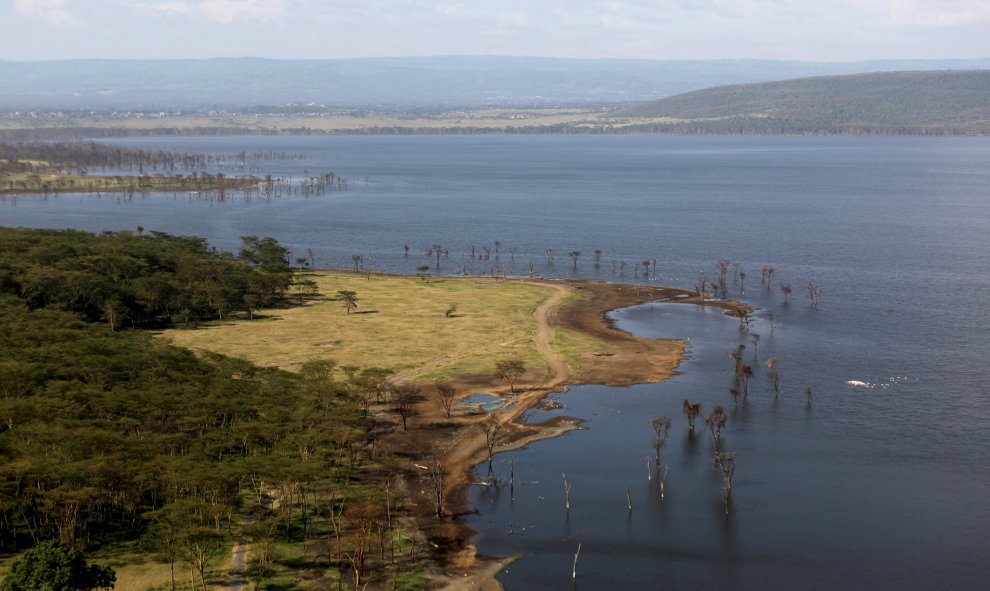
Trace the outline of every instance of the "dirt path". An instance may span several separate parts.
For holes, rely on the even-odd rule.
[[[540,383],[516,397],[512,408],[497,415],[499,420],[503,425],[512,421],[535,404],[549,392],[565,384],[570,374],[568,367],[556,356],[549,344],[552,329],[550,320],[563,299],[573,292],[567,285],[549,285],[535,282],[531,285],[553,288],[554,293],[533,311],[536,324],[536,345],[547,366],[547,374]],[[469,429],[442,458],[443,463],[451,474],[447,484],[448,490],[456,489],[466,483],[469,469],[485,459],[485,439],[483,434],[475,429]]]
[[[248,587],[247,570],[247,557],[248,545],[245,536],[241,534],[231,551],[232,561],[231,566],[227,574],[228,580],[223,588],[230,591],[247,591]]]
[[[547,376],[541,386],[545,388],[553,388],[565,384],[570,375],[569,368],[556,355],[551,348],[549,342],[551,332],[550,319],[556,312],[562,300],[574,291],[567,286],[542,283],[525,283],[554,289],[555,293],[536,309],[534,315],[536,322],[536,345],[548,368]]]

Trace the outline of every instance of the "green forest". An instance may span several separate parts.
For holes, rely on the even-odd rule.
[[[203,240],[156,233],[94,235],[81,232],[0,228],[0,554],[10,556],[51,539],[111,558],[115,553],[143,553],[171,566],[173,587],[207,588],[214,564],[229,552],[234,539],[246,535],[253,541],[249,574],[256,584],[288,571],[310,568],[356,585],[373,576],[408,576],[395,549],[409,543],[395,522],[395,502],[388,493],[389,456],[376,452],[373,421],[367,416],[363,393],[381,386],[387,372],[376,370],[338,372],[332,362],[309,362],[299,374],[257,367],[245,361],[214,355],[197,355],[155,338],[146,327],[221,318],[236,311],[249,314],[256,306],[288,305],[284,298],[292,279],[284,248],[270,238],[245,237],[239,254],[213,252]],[[284,556],[287,543],[308,543],[312,550],[305,558]],[[372,531],[388,541],[392,553],[371,556]]]

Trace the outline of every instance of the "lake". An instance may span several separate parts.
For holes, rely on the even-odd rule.
[[[348,190],[324,196],[212,200],[193,195],[8,197],[0,200],[0,223],[14,226],[118,230],[135,228],[204,236],[219,248],[236,249],[241,235],[271,235],[318,266],[350,267],[358,254],[369,268],[408,274],[429,261],[424,252],[434,243],[449,249],[439,272],[493,272],[541,275],[695,287],[700,270],[713,279],[716,259],[732,259],[746,273],[745,290],[729,269],[729,294],[761,308],[748,332],[712,309],[677,304],[645,305],[614,312],[617,325],[642,336],[688,338],[689,356],[676,377],[664,383],[621,388],[579,385],[561,396],[562,410],[533,413],[532,422],[559,414],[583,418],[587,428],[498,457],[495,471],[503,477],[512,458],[518,479],[514,501],[506,486],[471,489],[478,515],[470,518],[483,554],[527,554],[499,577],[510,590],[569,586],[574,550],[582,543],[577,585],[584,589],[679,587],[755,589],[983,588],[990,569],[985,529],[990,523],[990,461],[990,364],[990,138],[789,138],[597,136],[374,137],[129,138],[117,144],[221,152],[276,150],[307,154],[307,159],[257,163],[275,175],[296,177],[333,171],[350,179]],[[739,453],[731,512],[723,515],[720,478],[711,468],[712,446],[703,429],[690,441],[680,407],[684,399],[728,408],[722,448]],[[664,413],[674,420],[663,463],[669,466],[667,496],[661,504],[654,480],[647,481],[645,459],[652,451],[650,417]],[[731,349],[741,343],[756,372],[748,397],[734,406]],[[763,363],[776,355],[784,393],[775,397]],[[824,285],[818,309],[810,308],[803,286],[809,281]],[[772,290],[760,285],[760,268],[767,263],[776,269]],[[562,471],[572,483],[572,510],[564,512]],[[644,279],[639,262],[656,258],[657,274]],[[493,250],[489,260],[470,259],[470,245]],[[782,281],[794,285],[788,305],[775,285]],[[761,334],[756,359],[750,333]],[[600,266],[591,261],[595,249],[603,251]],[[777,317],[772,336],[766,312]],[[626,510],[626,486],[634,508]]]

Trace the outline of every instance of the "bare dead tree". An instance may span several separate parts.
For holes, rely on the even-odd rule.
[[[716,405],[705,420],[705,424],[711,435],[715,450],[717,451],[720,439],[720,434],[726,423],[725,407],[721,405]]]
[[[774,267],[768,265],[764,265],[762,269],[763,280],[762,281],[766,286],[768,290],[770,289],[772,284],[773,278],[775,271]]]
[[[582,253],[579,251],[576,250],[568,252],[568,256],[572,257],[573,263],[573,269],[576,270],[577,268],[577,262]]]
[[[654,437],[652,442],[655,450],[657,462],[657,467],[659,467],[660,457],[662,448],[665,446],[668,439],[671,426],[671,419],[665,415],[652,417],[651,426],[654,431]]]
[[[767,376],[774,388],[775,396],[780,394],[780,385],[779,372],[776,366],[779,361],[777,357],[771,357],[766,362],[767,372]]]
[[[745,294],[745,285],[746,273],[741,271],[739,272],[740,286],[740,293]]]
[[[570,503],[570,496],[571,488],[572,484],[567,481],[566,474],[562,473],[565,497],[565,511],[569,512],[571,506]]]
[[[440,268],[440,258],[443,252],[441,245],[437,244],[432,245],[432,250],[435,256],[436,260],[436,268],[439,272]]]
[[[600,249],[596,249],[593,254],[594,258],[594,263],[596,267],[598,267],[600,263],[602,252]]]
[[[743,357],[743,352],[745,349],[745,345],[739,344],[734,350],[730,350],[729,356],[734,359],[735,366],[734,369],[736,375],[739,375],[741,369]]]
[[[578,561],[579,556],[581,549],[581,543],[579,543],[574,557],[572,569],[572,584],[576,585],[576,568]]]
[[[488,454],[488,473],[490,478],[493,472],[493,461],[494,449],[501,440],[501,436],[503,425],[494,414],[490,413],[487,418],[480,422],[479,426],[486,438],[486,446]]]
[[[812,402],[813,394],[811,387],[807,387],[805,391],[806,400],[809,405]]]
[[[767,313],[767,318],[770,326],[771,332],[771,336],[773,336],[776,323],[775,324],[776,317],[775,313],[771,308]]]
[[[451,412],[452,406],[456,392],[452,385],[445,381],[437,380],[435,385],[447,418],[451,418]]]
[[[555,250],[552,248],[546,248],[545,250],[547,257],[547,263],[552,265],[554,262],[554,256]]]
[[[353,254],[352,259],[354,266],[354,270],[356,273],[360,271],[363,266],[363,256],[359,254]]]
[[[445,480],[445,470],[439,459],[435,457],[432,463],[429,467],[428,478],[434,503],[436,517],[439,519],[443,517],[443,504]]]
[[[495,253],[495,258],[498,259],[500,258],[500,249],[502,244],[500,240],[496,240],[494,241]]]
[[[789,297],[792,292],[792,288],[790,284],[786,283],[779,284],[779,288],[784,298],[784,304],[789,303]]]
[[[649,259],[644,259],[644,260],[640,262],[644,269],[644,277],[648,279],[650,266],[651,263]]]
[[[754,349],[754,354],[753,356],[754,362],[758,362],[758,348],[761,337],[761,335],[757,333],[750,333],[750,341],[752,342]]]
[[[817,309],[818,305],[818,300],[823,287],[822,285],[813,283],[814,282],[809,281],[806,286],[806,290],[809,298],[811,307]]]
[[[682,404],[682,409],[683,413],[687,419],[689,426],[689,431],[693,433],[695,429],[695,422],[698,416],[700,416],[702,411],[702,407],[701,403],[690,403],[686,398]]]
[[[737,454],[733,452],[716,452],[713,463],[723,477],[724,489],[725,512],[728,516],[732,495],[732,490],[734,474],[737,463]]]
[[[750,379],[753,375],[753,371],[752,366],[743,363],[740,367],[737,375],[741,385],[744,397],[748,395],[748,387]]]
[[[744,331],[748,331],[751,324],[753,320],[750,316],[749,312],[745,310],[740,310],[737,315],[740,321],[739,329]]]
[[[738,404],[739,391],[735,388],[729,388],[728,391],[735,405],[739,405]]]

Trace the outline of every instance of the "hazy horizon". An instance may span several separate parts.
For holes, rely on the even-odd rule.
[[[979,0],[839,0],[827,4],[808,0],[732,0],[686,1],[542,0],[535,2],[508,0],[495,6],[462,0],[367,0],[361,3],[305,0],[13,0],[0,2],[0,59],[15,61],[82,59],[199,59],[251,57],[274,59],[344,59],[455,56],[492,56],[590,59],[687,60],[728,60],[741,59],[831,62],[931,59],[977,59],[990,57],[984,38],[990,29],[990,4]]]

